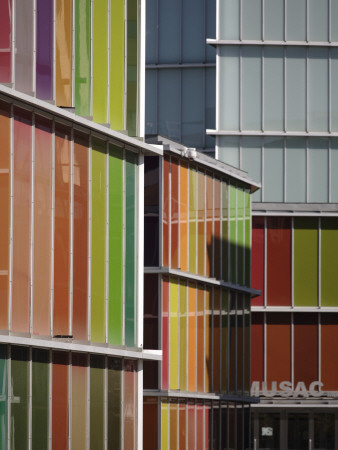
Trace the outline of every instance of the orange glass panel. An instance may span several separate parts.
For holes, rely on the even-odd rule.
[[[178,406],[177,402],[171,400],[170,405],[170,450],[176,450],[177,448],[177,441],[178,423],[177,416],[178,410]]]
[[[52,389],[52,448],[56,450],[68,449],[68,354],[61,352],[53,352]]]
[[[153,424],[157,424],[158,416],[158,402],[157,398],[145,397],[143,404],[143,448],[149,450],[157,450],[158,446],[158,427]]]
[[[67,335],[69,332],[69,300],[70,278],[70,130],[61,126],[57,126],[55,130],[55,216],[54,259],[54,304],[53,327],[53,335]]]
[[[9,172],[10,164],[10,109],[8,105],[4,103],[0,103],[0,140],[1,144],[0,159],[0,210],[1,214],[0,227],[0,312],[0,329],[8,329],[8,301],[9,279],[8,275],[9,267],[9,247],[10,237],[9,233],[10,227],[10,176]]]
[[[257,381],[262,382],[264,379],[264,317],[262,313],[252,313],[251,334],[251,381]]]
[[[210,387],[212,375],[212,338],[211,334],[212,328],[212,321],[211,298],[211,291],[209,287],[207,287],[205,293],[206,294],[205,299],[205,364],[204,362],[205,370],[205,392],[210,392]]]
[[[188,271],[188,166],[186,162],[181,161],[180,168],[180,266],[182,271]]]
[[[220,331],[220,322],[221,318],[220,303],[220,288],[214,288],[213,318],[213,379],[213,392],[219,392],[220,390]]]
[[[56,105],[72,107],[72,24],[73,20],[72,13],[72,2],[65,0],[57,0],[56,3]]]
[[[275,314],[271,313],[267,318],[267,357],[266,363],[267,367],[267,382],[270,383],[275,380],[277,384],[283,381],[291,381],[291,336],[290,315],[282,313]],[[268,389],[272,388],[268,383]]]
[[[169,167],[170,163],[169,162],[169,158],[164,157],[163,162],[163,253],[162,257],[163,263],[162,261],[163,266],[169,266]]]
[[[203,404],[199,403],[198,403],[196,407],[196,441],[197,445],[196,448],[198,450],[203,450],[203,446],[204,442],[203,438],[204,424],[204,416],[203,412],[204,412]]]
[[[198,274],[203,276],[205,273],[205,178],[205,174],[201,172],[198,172]]]
[[[179,268],[179,249],[178,244],[179,222],[179,182],[178,177],[179,171],[178,160],[174,158],[171,158],[171,262],[170,266],[173,268]]]
[[[219,179],[215,178],[214,181],[214,249],[213,276],[217,279],[221,279],[221,244],[220,229],[221,201],[221,194],[220,196],[221,188],[221,183]]]
[[[308,314],[294,314],[294,353],[293,357],[294,361],[294,382],[295,384],[301,381],[305,382],[308,387],[311,382],[318,380],[318,314]]]
[[[71,393],[72,399],[71,413],[72,449],[76,450],[79,449],[85,449],[87,441],[87,412],[88,408],[87,389],[88,370],[87,363],[87,356],[84,354],[72,354],[72,389]]]
[[[195,449],[195,440],[196,442],[195,433],[195,427],[196,423],[195,414],[195,404],[189,402],[188,405],[188,443],[187,448],[190,449]]]
[[[197,295],[197,391],[204,392],[204,291],[201,285],[200,287],[199,285]]]
[[[196,391],[196,290],[194,285],[189,283],[188,294],[188,303],[189,301],[188,312],[189,315],[188,320],[188,366],[188,391]]]
[[[29,332],[30,306],[30,232],[31,228],[30,224],[31,220],[31,152],[32,140],[31,115],[25,111],[14,109],[14,200],[13,223],[13,280],[12,303],[12,330],[18,332]]]
[[[34,276],[33,299],[33,334],[41,334],[46,335],[50,334],[50,306],[51,284],[51,219],[52,211],[51,207],[52,191],[52,145],[51,122],[40,117],[36,117],[35,126],[35,140],[34,193]]]
[[[321,314],[321,374],[320,379],[323,384],[322,390],[327,391],[331,390],[336,391],[338,390],[338,367],[337,348],[336,344],[338,341],[338,317],[334,314]]]
[[[213,179],[211,174],[207,174],[206,181],[206,222],[207,220],[206,227],[206,253],[205,251],[206,259],[206,276],[210,277],[213,271],[212,269],[213,261],[213,207],[214,209],[213,202]]]
[[[88,210],[88,148],[89,144],[88,137],[80,134],[76,133],[74,137],[74,227],[73,254],[73,333],[74,339],[86,340],[88,337],[87,323],[88,311]]]

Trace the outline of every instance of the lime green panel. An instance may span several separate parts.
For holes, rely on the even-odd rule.
[[[49,448],[48,430],[49,418],[49,351],[47,350],[33,349],[32,354],[32,450],[44,450]]]
[[[321,306],[338,306],[338,279],[337,275],[338,259],[338,219],[334,218],[327,218],[321,220]]]
[[[168,405],[169,404],[162,400],[161,405],[161,449],[164,450],[168,450],[169,448],[169,434],[168,430],[169,426],[168,419],[169,418],[168,411]]]
[[[92,148],[92,249],[91,272],[91,340],[94,342],[105,342],[105,307],[106,285],[106,275],[105,277],[106,265],[105,259],[106,255],[106,161],[105,142],[93,139]]]
[[[0,348],[0,450],[7,450],[7,345],[1,345]]]
[[[76,0],[75,3],[75,65],[75,111],[77,115],[88,116],[91,114],[90,109],[90,88],[91,44],[91,7],[90,9],[91,0]]]
[[[233,284],[237,282],[236,276],[237,254],[237,245],[236,228],[237,230],[236,217],[236,188],[234,185],[230,185],[230,280]]]
[[[111,4],[111,28],[110,51],[110,125],[112,129],[120,130],[124,130],[124,84],[125,62],[124,53],[125,45],[124,12],[124,0],[114,0]]]
[[[107,123],[107,113],[108,61],[108,1],[94,1],[93,4],[93,118],[95,122],[102,123]]]
[[[90,450],[103,450],[105,447],[105,411],[106,407],[105,386],[105,382],[104,357],[94,355],[90,359]]]
[[[137,18],[138,14],[138,0],[127,0],[127,118],[126,116],[128,134],[132,136],[136,136],[138,131],[137,128],[137,98],[138,76],[138,22]]]
[[[237,215],[237,280],[238,284],[243,285],[244,283],[244,242],[244,190],[237,188],[237,200],[238,204]]]
[[[114,345],[122,345],[123,315],[123,150],[110,144],[109,151],[109,305],[108,328],[108,343]]]
[[[294,306],[317,306],[318,302],[318,220],[307,218],[295,218],[294,221]]]
[[[181,282],[180,287],[180,389],[186,391],[187,389],[187,285],[183,282]]]
[[[178,358],[179,354],[178,343],[178,331],[179,333],[178,324],[178,284],[177,280],[171,279],[170,282],[170,389],[178,389]]]
[[[28,441],[29,433],[28,429],[29,417],[29,373],[28,348],[22,347],[12,347],[11,350],[11,402],[11,449],[14,450],[18,449],[23,450],[28,450]]]
[[[197,174],[195,170],[191,169],[189,171],[189,272],[196,273],[196,241],[197,231],[196,233],[197,220],[196,222],[197,215],[196,208],[197,210],[196,197],[196,188],[197,190],[196,178]]]
[[[222,180],[222,278],[224,281],[228,281],[228,262],[229,254],[228,256],[229,246],[228,236],[229,230],[228,226],[229,220],[228,197],[229,193],[228,192],[229,187],[225,180]]]
[[[251,197],[250,193],[247,189],[245,192],[245,285],[250,288],[251,282]]]

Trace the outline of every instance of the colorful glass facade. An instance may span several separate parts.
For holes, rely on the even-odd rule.
[[[198,160],[192,161],[167,151],[164,158],[145,157],[145,227],[149,226],[150,232],[145,234],[144,321],[144,343],[151,349],[162,348],[162,364],[144,363],[144,413],[153,418],[144,420],[144,448],[219,448],[248,448],[250,399],[250,298],[255,292],[250,289],[251,239],[251,193],[253,186],[227,172],[228,166],[216,167],[212,159],[205,157],[208,165]]]
[[[95,122],[109,124],[112,129],[127,130],[134,137],[141,132],[139,105],[139,93],[138,82],[140,66],[140,31],[139,4],[137,0],[119,1],[102,1],[78,0],[71,2],[64,0],[39,0],[35,3],[31,0],[1,1],[0,68],[0,82],[8,84],[16,90],[37,98],[49,101],[61,107],[74,108],[77,115],[92,117]]]

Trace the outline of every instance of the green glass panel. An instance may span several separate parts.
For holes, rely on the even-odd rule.
[[[91,48],[91,0],[76,0],[75,3],[75,65],[75,113],[84,116],[90,116],[90,80]]]
[[[251,282],[251,198],[250,193],[247,189],[245,192],[245,250],[245,285],[250,288]]]
[[[338,306],[337,283],[338,252],[338,220],[335,218],[327,218],[321,220],[321,306]]]
[[[90,361],[90,450],[99,450],[105,448],[104,429],[104,423],[105,419],[104,414],[105,405],[104,398],[104,358],[100,356],[91,356]]]
[[[228,278],[228,219],[229,221],[228,213],[229,215],[228,206],[228,185],[225,180],[222,180],[222,279],[227,282]]]
[[[5,345],[1,345],[0,348],[0,450],[7,450],[7,383],[7,348]]]
[[[294,306],[317,306],[318,302],[318,220],[309,218],[295,218],[294,221]]]
[[[93,120],[99,123],[107,123],[107,102],[108,70],[108,1],[94,1],[93,4]]]
[[[110,358],[108,360],[108,450],[121,450],[121,404],[122,400],[121,396],[122,388],[121,384],[122,368],[122,360]]]
[[[197,234],[196,230],[197,222],[196,220],[197,216],[196,191],[197,187],[196,180],[196,176],[197,174],[195,170],[190,168],[189,173],[189,272],[196,273],[196,238]]]
[[[105,255],[106,251],[106,161],[105,142],[93,139],[92,146],[92,249],[91,272],[91,340],[95,342],[105,342],[105,308],[106,286],[106,279],[105,275],[106,267]]]
[[[244,283],[244,199],[244,190],[240,189],[237,189],[238,210],[237,223],[237,251],[238,255],[237,264],[237,283],[243,285]]]
[[[11,349],[11,414],[11,449],[18,449],[23,450],[28,449],[28,406],[29,382],[28,349],[23,347],[13,347]]]
[[[122,345],[123,313],[122,309],[123,307],[123,150],[110,144],[109,151],[109,306],[108,329],[108,342],[113,345]]]
[[[187,353],[188,349],[187,344],[187,287],[185,283],[181,281],[180,288],[180,349],[180,389],[186,391],[187,389]]]
[[[221,322],[221,381],[221,387],[222,393],[226,393],[228,389],[228,292],[224,290],[222,291]]]
[[[135,264],[136,254],[135,250],[136,246],[135,224],[136,214],[136,173],[137,155],[131,152],[126,152],[125,174],[126,184],[126,231],[125,244],[126,248],[125,255],[125,344],[130,347],[135,346],[135,294]]]
[[[124,130],[124,88],[125,58],[124,19],[124,0],[115,0],[110,3],[111,12],[110,23],[111,32],[110,47],[110,59],[111,63],[110,72],[110,127],[117,130]]]
[[[138,132],[137,127],[137,95],[138,73],[138,66],[137,62],[138,58],[138,22],[137,18],[138,14],[138,4],[137,0],[127,0],[127,130],[129,135],[136,136]]]
[[[236,234],[237,228],[236,211],[237,191],[235,185],[230,185],[230,280],[233,284],[237,282],[236,266],[237,258],[237,238]]]
[[[49,434],[49,363],[49,352],[46,350],[41,350],[33,349],[32,354],[32,450],[41,450],[49,448],[48,438]]]
[[[178,360],[179,356],[178,339],[178,331],[179,333],[178,324],[178,281],[175,279],[171,279],[170,282],[170,357],[169,361],[170,373],[170,388],[175,390],[179,388],[178,383]]]

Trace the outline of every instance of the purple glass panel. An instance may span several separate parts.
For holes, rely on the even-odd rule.
[[[37,0],[37,20],[36,24],[37,28],[36,39],[37,50],[36,59],[36,96],[41,99],[48,100],[53,100],[53,86],[52,69],[53,51],[52,47],[53,39],[53,0]]]

